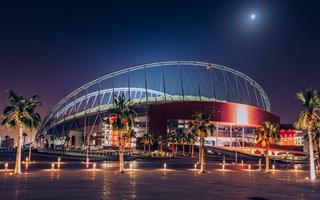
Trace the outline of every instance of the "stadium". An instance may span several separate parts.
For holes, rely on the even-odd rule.
[[[192,61],[167,61],[140,65],[123,69],[100,77],[76,89],[59,101],[49,112],[37,134],[37,144],[42,147],[51,148],[84,148],[88,145],[91,150],[105,149],[117,145],[117,139],[105,121],[108,115],[108,110],[113,107],[113,100],[115,96],[123,95],[131,104],[137,114],[135,130],[138,138],[131,141],[130,147],[135,147],[143,134],[147,132],[152,134],[155,139],[160,135],[166,136],[170,133],[186,134],[190,132],[190,125],[192,121],[192,115],[196,112],[202,112],[210,114],[214,129],[207,137],[205,144],[209,146],[247,146],[255,142],[255,129],[267,120],[279,124],[279,117],[271,113],[270,103],[267,95],[260,85],[250,77],[234,69],[216,64]]]

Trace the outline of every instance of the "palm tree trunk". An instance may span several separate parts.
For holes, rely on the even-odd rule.
[[[132,141],[132,138],[130,136],[129,143],[129,151],[130,157],[132,154],[132,143],[131,145]]]
[[[145,155],[146,153],[146,144],[144,142],[144,146],[143,151]]]
[[[30,142],[29,146],[28,159],[30,163],[31,161],[31,143],[33,146],[33,142]]]
[[[317,164],[319,168],[320,165],[320,140],[319,140],[317,145],[318,151],[318,157]]]
[[[123,148],[121,144],[119,146],[119,171],[120,173],[124,173],[124,161]]]
[[[176,144],[176,151],[175,153],[177,156],[178,152],[178,144]]]
[[[269,172],[269,169],[270,165],[269,167],[270,162],[269,153],[269,144],[267,141],[266,155],[266,167],[265,171],[266,173]]]
[[[182,143],[183,151],[183,156],[185,156],[185,145],[186,144]]]
[[[310,178],[311,180],[315,180],[316,178],[315,169],[314,156],[313,147],[313,143],[311,131],[311,127],[309,124],[308,128],[308,132],[309,146],[309,152],[310,168]]]
[[[160,152],[162,152],[163,151],[162,142],[160,145]]]
[[[173,143],[171,148],[172,152],[172,156],[174,156],[175,152],[175,145]]]
[[[20,125],[19,128],[18,141],[16,153],[16,157],[15,168],[14,173],[16,174],[20,174],[21,172],[21,144],[23,129],[22,125]]]
[[[201,162],[201,156],[202,152],[201,149],[201,140],[200,138],[199,149],[199,165]]]
[[[151,144],[149,142],[148,147],[148,153],[150,156],[151,150]]]
[[[204,138],[201,138],[201,142],[200,147],[201,151],[199,152],[201,152],[201,156],[200,159],[201,157],[200,162],[200,173],[205,173],[204,160],[204,155],[205,157],[204,153],[205,155],[204,148]]]
[[[194,143],[192,143],[192,147],[191,156],[194,157]]]

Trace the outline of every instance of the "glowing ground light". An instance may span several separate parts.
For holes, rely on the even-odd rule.
[[[55,168],[55,164],[53,163],[51,163],[51,170],[54,170]]]
[[[273,163],[272,168],[273,172],[275,169],[275,165]]]
[[[251,14],[250,17],[251,20],[255,20],[256,19],[256,15],[255,14]]]
[[[167,164],[165,162],[163,168],[165,171],[167,168]]]
[[[194,170],[198,169],[197,168],[197,164],[194,164]]]
[[[248,168],[249,172],[251,169],[251,165],[249,163]]]
[[[61,158],[59,156],[58,158],[58,163],[62,162],[61,161]]]
[[[134,169],[133,168],[133,164],[131,162],[130,164],[130,170]]]
[[[222,168],[222,170],[225,170],[225,165],[223,163]]]
[[[96,170],[96,163],[93,163],[93,170]]]
[[[259,166],[259,170],[261,170],[262,166],[261,168],[261,159],[259,159],[258,166]]]
[[[29,158],[27,156],[25,159],[26,164],[28,161],[29,163]]]
[[[294,165],[294,170],[297,171],[298,170],[298,166],[296,165]]]
[[[5,171],[9,170],[8,169],[8,163],[5,163],[4,167],[5,165]]]

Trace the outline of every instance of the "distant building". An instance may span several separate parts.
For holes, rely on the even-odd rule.
[[[304,135],[303,131],[295,129],[293,125],[291,124],[281,124],[280,127],[280,138],[279,145],[282,146],[298,146],[303,147]]]
[[[1,141],[1,146],[4,150],[5,149],[9,150],[14,148],[14,138],[10,138],[9,136],[4,136],[6,137],[2,140]]]

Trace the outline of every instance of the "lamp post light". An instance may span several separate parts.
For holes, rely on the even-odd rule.
[[[165,162],[163,168],[165,171],[167,168],[167,164]]]
[[[51,163],[51,170],[53,171],[55,168],[55,163]]]

